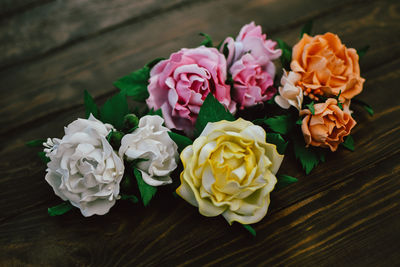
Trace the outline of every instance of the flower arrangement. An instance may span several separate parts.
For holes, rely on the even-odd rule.
[[[27,145],[44,147],[38,154],[47,164],[45,179],[64,203],[48,209],[49,216],[61,215],[75,207],[86,217],[105,214],[121,199],[137,203],[140,199],[144,206],[148,205],[160,186],[179,184],[171,189],[206,216],[223,216],[230,225],[236,221],[255,234],[250,225],[259,221],[266,215],[270,201],[270,194],[272,190],[297,182],[296,178],[278,173],[287,147],[290,143],[296,156],[307,174],[324,159],[327,152],[335,152],[340,145],[353,151],[354,141],[350,134],[356,123],[349,108],[351,103],[361,104],[372,115],[371,107],[355,98],[362,90],[365,79],[360,76],[359,59],[366,51],[347,48],[335,34],[327,33],[310,37],[311,23],[303,28],[299,42],[292,48],[282,40],[272,41],[263,33],[261,28],[253,22],[242,27],[236,38],[228,37],[214,48],[210,35],[202,34],[205,38],[199,47],[181,49],[165,59],[159,58],[147,64],[143,68],[117,80],[114,84],[120,91],[99,108],[87,90],[84,95],[86,119],[77,119],[65,127],[65,135],[60,139],[56,138],[30,141]],[[280,79],[276,75],[277,58],[281,63],[283,73]],[[143,103],[133,110],[128,104],[128,99]]]

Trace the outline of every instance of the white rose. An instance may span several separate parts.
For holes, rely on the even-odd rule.
[[[279,95],[275,96],[275,101],[281,108],[287,109],[291,106],[293,106],[300,111],[302,106],[303,98],[303,92],[301,87],[294,85],[301,79],[301,75],[292,71],[288,73],[284,70],[284,74],[281,79],[281,87],[279,87]]]
[[[45,151],[50,160],[47,167],[46,181],[52,186],[55,193],[57,195],[65,201],[69,200],[72,205],[80,209],[83,215],[87,217],[95,214],[102,215],[108,212],[110,208],[114,205],[119,193],[119,185],[124,172],[124,165],[122,160],[113,150],[110,144],[107,142],[106,137],[112,128],[110,124],[104,124],[96,119],[91,115],[88,120],[84,119],[77,119],[65,128],[65,136],[61,139],[48,140]]]
[[[146,159],[146,161],[139,162],[137,166],[142,175],[143,180],[148,184],[152,186],[158,186],[172,183],[172,180],[169,175],[177,166],[176,160],[178,156],[177,146],[173,140],[169,137],[168,132],[170,130],[162,125],[164,121],[160,116],[154,116],[148,115],[141,118],[137,129],[133,133],[125,135],[122,139],[119,154],[121,157],[125,156],[128,160],[141,159]]]

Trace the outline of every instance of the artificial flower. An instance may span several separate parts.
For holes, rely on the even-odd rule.
[[[189,49],[184,48],[177,52],[172,54],[169,59],[161,61],[151,69],[148,90],[150,97],[146,101],[148,106],[157,110],[161,108],[165,123],[168,128],[173,128],[185,131],[186,134],[191,135],[200,109],[207,95],[211,92],[232,114],[236,109],[236,103],[230,99],[231,90],[229,85],[225,84],[227,78],[226,67],[226,58],[216,49],[203,46],[197,48]]]
[[[113,150],[110,144],[107,142],[106,137],[113,127],[108,124],[104,124],[90,115],[89,119],[77,119],[65,128],[65,136],[61,139],[54,139],[47,142],[45,151],[50,160],[47,166],[47,173],[45,179],[52,187],[56,195],[65,201],[69,201],[74,206],[80,209],[82,214],[87,217],[95,214],[102,215],[108,212],[110,208],[114,205],[119,196],[120,182],[124,172],[124,165],[122,160]]]
[[[275,74],[275,66],[272,61],[278,58],[282,52],[280,49],[275,49],[276,42],[266,38],[266,34],[262,34],[262,30],[260,26],[256,26],[254,22],[243,26],[235,40],[230,37],[225,39],[220,48],[221,53],[227,48],[227,58],[228,68],[234,83],[233,95],[235,101],[239,103],[241,109],[258,104],[270,99],[276,93],[276,89],[272,87]]]
[[[231,122],[225,120],[213,123],[208,123],[199,137],[189,146],[182,151],[181,158],[184,169],[180,177],[182,183],[176,191],[179,195],[191,204],[199,208],[201,215],[209,216],[223,215],[230,224],[235,221],[245,224],[250,224],[258,222],[266,215],[270,200],[270,193],[273,189],[277,181],[275,176],[283,159],[283,155],[278,154],[275,145],[266,143],[266,132],[260,127],[240,118],[235,121]]]
[[[319,147],[329,147],[332,152],[336,151],[339,144],[343,142],[345,137],[349,135],[352,129],[356,125],[356,121],[352,117],[347,106],[345,105],[342,111],[337,104],[337,99],[329,98],[323,103],[314,104],[314,115],[310,110],[306,109],[301,111],[301,115],[306,115],[302,121],[302,130],[306,144]]]
[[[301,87],[296,86],[297,82],[301,79],[301,75],[292,71],[288,72],[284,70],[284,73],[281,79],[281,85],[278,90],[279,90],[279,95],[276,96],[274,100],[281,108],[287,109],[291,106],[293,106],[300,111],[302,107],[303,97],[303,92]]]
[[[276,59],[280,57],[283,52],[279,49],[275,49],[276,42],[266,38],[266,34],[262,34],[261,26],[257,25],[253,22],[243,26],[235,40],[231,37],[226,38],[220,47],[220,51],[224,53],[224,47],[226,46],[228,50],[227,61],[228,67],[231,67],[234,62],[238,61],[244,54],[249,53],[253,55],[253,57],[259,60],[260,64],[268,66],[268,70],[269,69],[275,73],[275,68],[271,61]]]
[[[290,66],[293,71],[301,75],[298,85],[302,86],[304,92],[312,98],[322,95],[326,97],[332,97],[340,95],[340,101],[344,101],[352,98],[360,93],[363,87],[364,79],[360,77],[359,57],[355,49],[349,48],[342,44],[338,36],[329,32],[322,35],[318,35],[314,37],[304,34],[301,40],[293,47],[292,58]]]
[[[173,140],[169,137],[168,133],[169,129],[163,126],[164,120],[159,116],[155,115],[155,116],[148,115],[141,118],[137,129],[133,133],[124,135],[121,141],[121,146],[119,150],[119,155],[126,158],[129,161],[140,159],[137,165],[138,170],[141,172],[143,180],[148,184],[152,186],[158,186],[173,183],[170,174],[177,166],[177,162],[176,161],[178,157],[177,146]]]
[[[242,58],[234,63],[230,69],[234,85],[233,99],[239,103],[241,110],[246,107],[250,107],[268,100],[272,98],[276,92],[276,88],[272,87],[273,83],[273,78],[269,72],[260,65],[256,59],[249,53],[242,56]]]

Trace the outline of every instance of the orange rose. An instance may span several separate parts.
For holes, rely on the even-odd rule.
[[[350,99],[361,92],[365,79],[360,77],[359,58],[355,49],[349,48],[342,44],[338,36],[329,32],[322,35],[318,35],[314,37],[304,34],[301,40],[293,47],[291,67],[292,71],[300,73],[302,77],[297,85],[301,86],[306,95],[308,94],[313,99],[319,95],[323,95],[327,97],[337,96],[341,90],[340,100],[343,101]]]
[[[337,106],[337,100],[332,98],[328,98],[325,103],[319,103],[314,105],[315,112],[311,115],[311,111],[307,109],[300,112],[301,115],[306,115],[302,122],[302,129],[305,141],[307,145],[323,147],[329,147],[332,152],[336,151],[339,144],[344,141],[344,137],[350,134],[351,129],[356,125],[356,121],[353,119],[348,111],[348,107],[344,107],[344,111]]]

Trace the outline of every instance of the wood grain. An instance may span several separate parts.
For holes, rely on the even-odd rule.
[[[0,76],[2,82],[0,118],[7,129],[3,129],[0,141],[0,242],[0,266],[212,266],[276,266],[400,266],[400,254],[397,247],[400,241],[400,160],[400,105],[396,85],[400,83],[400,57],[398,48],[399,36],[392,34],[399,30],[399,3],[392,1],[350,2],[346,8],[340,2],[255,0],[246,2],[220,0],[194,4],[171,10],[157,17],[128,24],[92,38],[88,38],[25,65],[4,69]],[[24,147],[25,141],[37,138],[61,136],[64,125],[84,114],[81,104],[81,88],[90,89],[101,103],[114,90],[107,86],[110,81],[156,56],[167,54],[183,45],[194,46],[200,40],[193,37],[197,31],[210,32],[218,41],[228,34],[235,34],[242,24],[253,18],[275,37],[280,37],[292,44],[296,41],[301,24],[311,17],[315,18],[315,33],[321,33],[328,30],[338,33],[347,46],[360,47],[368,43],[372,47],[361,62],[362,74],[367,80],[360,98],[373,106],[376,116],[370,117],[357,106],[351,105],[358,124],[352,133],[356,148],[355,153],[342,149],[329,155],[326,161],[306,177],[292,156],[286,157],[280,172],[300,178],[298,183],[272,193],[270,209],[266,217],[253,227],[257,230],[257,237],[253,238],[239,225],[229,226],[222,217],[209,218],[201,216],[196,209],[178,198],[174,198],[167,188],[162,188],[148,209],[122,200],[105,216],[84,218],[77,209],[59,217],[48,217],[46,208],[61,202],[44,180],[44,167],[35,154],[35,149]],[[188,18],[186,26],[179,23],[181,18]],[[156,39],[147,38],[150,31],[156,35]],[[217,19],[224,22],[219,27],[215,27]],[[122,35],[120,43],[112,39]],[[130,42],[141,40],[135,47]],[[134,32],[139,36],[127,35]]]
[[[1,1],[0,2],[0,20],[4,20],[9,18],[14,15],[28,11],[28,10],[55,0],[3,0]]]
[[[398,118],[400,114],[396,90],[386,90],[394,83],[400,83],[400,60],[366,73],[367,82],[361,99],[373,104],[376,113],[374,117],[368,117],[363,110],[358,109],[356,119],[358,123],[352,134],[355,140],[356,152],[350,152],[343,149],[333,154],[328,155],[328,162],[315,169],[310,176],[305,177],[298,163],[291,157],[286,158],[280,172],[298,177],[301,181],[289,191],[284,190],[277,196],[278,200],[282,200],[283,205],[288,205],[320,190],[328,187],[337,182],[343,174],[343,170],[339,166],[344,162],[351,162],[345,168],[346,173],[354,173],[380,159],[392,156],[400,151],[400,139],[396,138],[400,132],[400,122]],[[40,203],[48,201],[53,198],[51,189],[44,180],[44,167],[34,153],[35,149],[24,147],[24,143],[29,140],[51,136],[61,138],[63,126],[69,122],[84,115],[83,107],[60,115],[39,125],[14,134],[14,138],[10,140],[5,140],[0,143],[0,158],[5,158],[9,160],[0,162],[0,177],[4,177],[0,182],[0,186],[8,190],[0,192],[0,199],[15,199],[19,204],[17,208],[13,202],[6,202],[0,203],[0,221],[18,214],[31,207],[32,203]],[[380,99],[376,99],[375,95],[384,90],[386,92]],[[21,186],[21,181],[29,181],[29,187]],[[30,198],[25,198],[26,194],[30,194]],[[20,153],[12,153],[16,150]]]
[[[193,47],[198,45],[201,39],[197,37],[199,32],[207,32],[218,41],[229,35],[236,35],[242,25],[254,20],[263,26],[264,31],[268,32],[285,24],[290,25],[292,35],[296,38],[302,24],[313,15],[318,17],[318,10],[330,10],[333,14],[325,16],[321,23],[337,21],[334,9],[342,6],[341,2],[335,1],[319,2],[312,5],[313,1],[305,2],[300,2],[296,0],[286,1],[284,6],[279,0],[251,0],[246,7],[242,7],[243,1],[239,0],[223,0],[214,2],[199,2],[138,23],[134,23],[72,46],[55,54],[34,62],[6,69],[0,73],[1,88],[0,95],[0,103],[3,107],[0,111],[0,121],[9,127],[0,129],[0,133],[4,133],[8,129],[33,121],[50,113],[70,108],[82,103],[82,91],[87,88],[96,98],[110,91],[112,87],[112,82],[134,70],[156,57],[166,56],[182,47]],[[374,18],[380,21],[384,18],[388,26],[387,30],[391,30],[391,21],[395,19],[394,15],[386,14],[386,7],[388,3],[398,4],[392,0],[388,0],[378,6],[385,9]],[[365,12],[375,5],[355,2],[354,9],[362,8],[363,12],[357,13],[360,17],[366,16]],[[352,32],[351,35],[356,35],[367,30],[365,24],[363,29],[358,28],[359,32]],[[282,11],[287,13],[286,17],[281,16]],[[293,22],[297,22],[297,27],[293,28]],[[24,98],[20,97],[23,90]],[[221,22],[220,17],[225,18]]]
[[[0,69],[35,58],[40,57],[49,52],[71,44],[82,38],[88,38],[113,29],[126,23],[131,23],[149,17],[155,16],[181,5],[188,5],[192,0],[152,0],[142,1],[138,0],[134,1],[128,0],[107,1],[101,0],[70,0],[68,1],[54,1],[26,11],[11,17],[0,24],[0,49],[5,52],[0,55]]]
[[[372,266],[394,266],[400,263],[400,259],[396,245],[400,237],[397,230],[400,217],[399,202],[400,198],[399,183],[400,167],[397,154],[379,161],[373,165],[358,172],[343,176],[343,180],[316,194],[307,197],[294,204],[279,210],[273,207],[267,217],[255,226],[257,237],[253,239],[237,225],[229,227],[222,218],[207,218],[200,216],[194,208],[171,196],[163,195],[163,199],[156,199],[151,208],[145,209],[125,203],[120,204],[104,216],[92,218],[83,218],[77,210],[58,218],[48,217],[45,211],[46,205],[40,205],[0,225],[0,260],[6,259],[10,262],[44,264],[111,266],[188,265],[249,265],[258,263],[264,265],[290,265],[313,266],[317,265]],[[382,246],[386,247],[384,251],[378,248]]]

